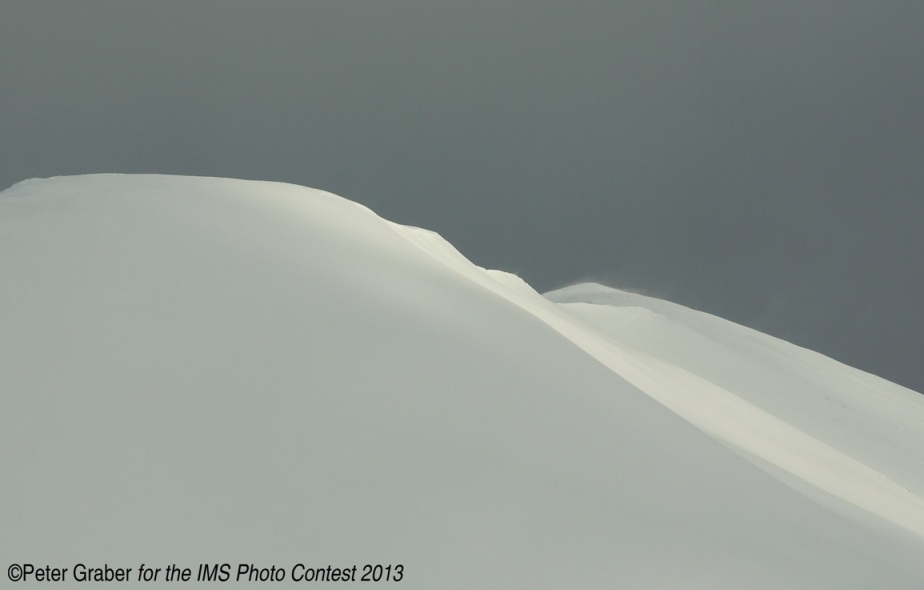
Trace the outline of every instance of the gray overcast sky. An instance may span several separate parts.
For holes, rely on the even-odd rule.
[[[439,231],[476,264],[517,272],[540,291],[588,278],[684,303],[777,335],[924,392],[924,274],[924,3],[920,0],[664,0],[592,2],[505,1],[177,1],[173,2],[4,0],[0,5],[0,186],[31,177],[96,172],[156,172],[280,180],[322,188],[368,205],[386,218]]]

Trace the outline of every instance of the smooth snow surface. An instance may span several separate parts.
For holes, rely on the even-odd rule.
[[[832,588],[924,589],[924,396],[795,346],[682,306],[596,285],[578,285],[541,296],[514,275],[477,268],[435,233],[385,221],[364,207],[322,191],[275,183],[184,177],[97,175],[27,181],[0,193],[0,465],[0,554],[10,563],[123,567],[251,563],[258,567],[404,565],[402,588]],[[176,583],[128,584],[152,588]]]

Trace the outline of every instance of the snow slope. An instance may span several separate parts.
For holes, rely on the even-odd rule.
[[[477,268],[435,233],[387,222],[360,205],[321,191],[275,183],[187,177],[96,175],[27,181],[0,193],[0,498],[0,550],[5,568],[15,563],[137,567],[197,567],[199,563],[247,563],[286,570],[288,588],[293,565],[403,564],[405,588],[924,588],[924,401],[920,395],[779,340],[680,306],[595,285],[580,285],[541,296],[513,275]]]

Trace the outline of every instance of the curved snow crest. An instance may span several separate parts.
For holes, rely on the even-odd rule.
[[[890,447],[924,464],[924,424],[921,396],[807,350],[722,319],[677,304],[592,283],[570,286],[541,296],[517,276],[475,265],[436,232],[383,220],[369,208],[329,192],[278,182],[153,175],[98,174],[23,181],[3,193],[11,198],[20,193],[54,193],[56,187],[88,199],[97,198],[80,187],[124,189],[119,201],[137,201],[146,194],[183,199],[187,215],[201,215],[196,206],[200,200],[212,199],[228,211],[209,209],[219,215],[282,213],[292,219],[294,229],[326,234],[327,239],[337,239],[345,248],[378,250],[378,272],[404,272],[415,278],[419,270],[400,270],[408,261],[401,242],[422,253],[434,268],[452,274],[534,317],[697,428],[798,487],[807,484],[924,536],[924,471],[895,465]],[[816,387],[808,393],[835,399],[818,414],[830,418],[837,403],[857,406],[874,419],[861,423],[864,446],[856,449],[849,448],[859,430],[847,427],[838,429],[823,418],[806,420],[803,408],[809,400],[790,397],[791,381],[777,381],[779,373],[788,372]],[[716,343],[758,357],[764,364],[784,369],[760,374],[764,388],[743,387],[725,375],[723,367],[739,360],[718,355],[705,365],[700,357],[689,357],[690,352]],[[640,330],[653,335],[666,321],[672,325],[653,338],[639,337]],[[674,346],[681,337],[691,338],[689,331],[706,338]],[[129,209],[139,215],[151,208]],[[158,198],[144,205],[160,205]],[[382,297],[404,297],[403,292]]]
[[[282,183],[148,175],[96,175],[23,182],[0,194],[0,335],[0,380],[6,405],[0,414],[1,496],[18,510],[0,512],[0,550],[68,561],[77,542],[98,562],[153,556],[176,562],[212,547],[211,560],[246,559],[268,564],[313,555],[327,560],[392,559],[413,564],[407,587],[706,587],[921,588],[920,539],[881,521],[919,532],[922,458],[920,403],[891,388],[870,385],[840,366],[760,338],[725,321],[595,287],[601,305],[552,302],[514,275],[476,267],[437,233],[385,221],[365,207],[329,193]],[[137,538],[137,548],[113,544],[120,538]],[[107,538],[86,534],[107,522]]]

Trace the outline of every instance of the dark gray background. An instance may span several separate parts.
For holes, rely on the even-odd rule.
[[[368,205],[387,219],[437,230],[477,264],[516,272],[541,291],[588,279],[675,300],[769,332],[924,392],[924,313],[921,309],[924,202],[924,8],[922,0],[748,0],[571,2],[525,1],[132,2],[5,0],[0,4],[0,186],[31,177],[96,172],[157,172],[279,180],[322,188]]]

